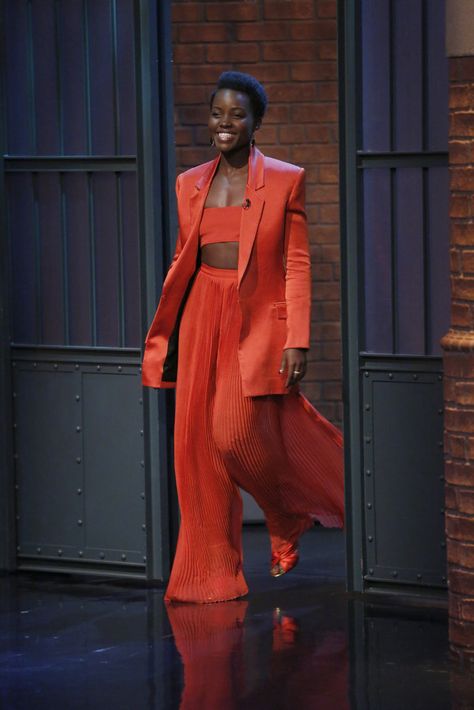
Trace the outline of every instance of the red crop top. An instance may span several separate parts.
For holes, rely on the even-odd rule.
[[[200,239],[200,246],[214,243],[233,242],[238,242],[240,234],[240,223],[242,207],[238,206],[217,207],[208,207],[204,209],[200,225],[199,235]]]

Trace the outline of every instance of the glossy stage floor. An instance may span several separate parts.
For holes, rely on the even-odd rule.
[[[449,659],[447,639],[447,613],[445,599],[429,604],[421,599],[405,605],[392,599],[380,597],[365,600],[345,592],[343,532],[317,527],[303,538],[301,564],[289,574],[275,580],[268,575],[268,544],[264,527],[247,527],[244,533],[246,575],[251,591],[245,600],[207,605],[177,605],[166,611],[162,601],[163,591],[143,585],[70,575],[21,573],[0,576],[1,623],[0,670],[0,707],[6,710],[112,709],[117,710],[225,710],[244,709],[339,710],[457,710],[474,708],[474,677],[456,667]]]

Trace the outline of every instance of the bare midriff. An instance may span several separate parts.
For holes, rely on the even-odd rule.
[[[239,242],[223,242],[221,243],[217,243],[207,244],[201,247],[201,261],[203,263],[216,268],[232,269],[237,268],[238,262]]]

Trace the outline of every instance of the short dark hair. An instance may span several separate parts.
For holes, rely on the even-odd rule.
[[[253,76],[245,73],[234,71],[226,71],[221,74],[217,82],[216,87],[211,95],[210,102],[211,108],[215,96],[218,91],[222,89],[229,89],[242,92],[248,95],[256,121],[261,121],[266,111],[268,101],[266,93],[261,83]]]

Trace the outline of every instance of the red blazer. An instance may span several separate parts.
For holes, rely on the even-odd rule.
[[[249,172],[245,195],[248,207],[242,210],[238,263],[238,287],[242,321],[238,355],[244,396],[251,396],[286,393],[286,374],[278,373],[284,348],[309,348],[310,329],[311,285],[310,259],[304,201],[304,169],[263,155],[257,148],[252,148],[249,159]],[[142,371],[142,384],[155,388],[175,386],[177,366],[177,341],[180,317],[192,279],[197,267],[199,248],[199,227],[208,191],[220,160],[219,156],[214,160],[191,169],[179,175],[176,184],[179,225],[179,231],[175,254],[165,280],[157,310],[146,337]]]

